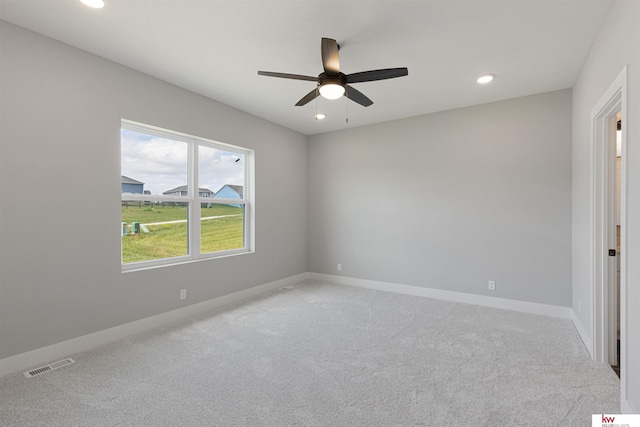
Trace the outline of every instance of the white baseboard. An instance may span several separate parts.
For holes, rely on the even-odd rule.
[[[543,315],[567,319],[571,319],[572,315],[572,308],[529,302],[493,297],[450,291],[384,282],[361,279],[317,273],[308,273],[308,278],[328,281],[334,283],[402,294],[432,298],[450,301],[484,306],[528,313]]]
[[[571,315],[571,319],[583,343],[590,355],[593,360],[593,342],[590,336],[582,323],[578,318],[572,309]]]
[[[37,349],[0,360],[0,377],[8,374],[27,370],[33,367],[43,365],[55,360],[124,338],[133,334],[148,330],[179,320],[231,303],[262,294],[275,289],[300,282],[308,277],[308,273],[302,273],[223,296],[125,324]]]

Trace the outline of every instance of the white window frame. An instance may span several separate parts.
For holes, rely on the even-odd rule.
[[[121,202],[128,201],[153,201],[186,203],[188,207],[187,224],[188,233],[187,240],[188,255],[161,259],[128,263],[121,263],[122,272],[133,271],[224,257],[249,253],[253,253],[255,244],[254,232],[255,228],[254,207],[255,198],[253,193],[254,181],[254,150],[203,138],[124,119],[121,119],[121,128],[145,134],[187,143],[187,178],[188,192],[187,196],[171,195],[155,195],[127,193],[121,193]],[[199,195],[199,159],[198,155],[200,146],[208,147],[244,155],[245,163],[244,174],[243,199],[230,199],[203,197]],[[243,248],[206,253],[201,253],[200,236],[201,227],[200,214],[201,203],[244,205]],[[119,251],[122,258],[122,244]]]

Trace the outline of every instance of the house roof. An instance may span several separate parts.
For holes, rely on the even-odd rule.
[[[183,185],[164,192],[163,194],[170,194],[178,192],[186,192],[188,191],[188,187],[187,185]],[[199,188],[199,193],[210,193],[215,194],[214,192],[206,188]]]
[[[123,175],[121,177],[121,183],[126,184],[139,184],[144,185],[144,183],[128,177]]]
[[[243,186],[239,185],[236,185],[226,184],[218,190],[218,194],[224,187],[227,187],[231,189],[237,193],[241,196],[243,195]]]
[[[253,115],[309,135],[569,88],[573,86],[613,2],[609,0],[480,0],[378,1],[342,0],[338,12],[318,1],[164,1],[161,7],[150,7],[153,2],[110,0],[105,9],[89,11],[74,1],[2,1],[0,18],[179,86]],[[330,101],[323,98],[299,108],[293,105],[315,87],[315,83],[259,76],[258,70],[297,74],[315,77],[322,71],[321,36],[336,39],[340,46],[340,70],[346,74],[385,68],[408,67],[408,76],[396,79],[353,84],[353,88],[370,98],[375,104],[366,108],[343,99]],[[488,85],[477,85],[476,78],[485,73],[496,73],[495,81]],[[316,109],[328,116],[320,122],[313,119]],[[169,26],[172,31],[156,31]]]

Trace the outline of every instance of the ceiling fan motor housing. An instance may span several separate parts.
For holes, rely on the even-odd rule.
[[[339,85],[346,86],[347,82],[346,75],[341,72],[337,74],[329,74],[323,71],[318,77],[320,85],[329,84],[335,84]]]
[[[325,73],[321,73],[318,77],[319,84],[320,88],[332,85],[343,88],[343,94],[347,84],[346,75],[342,73],[335,75]]]

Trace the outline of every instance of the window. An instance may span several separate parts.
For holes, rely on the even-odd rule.
[[[123,271],[248,252],[252,251],[252,207],[251,178],[253,174],[253,154],[252,150],[123,120],[121,126],[121,255]]]

